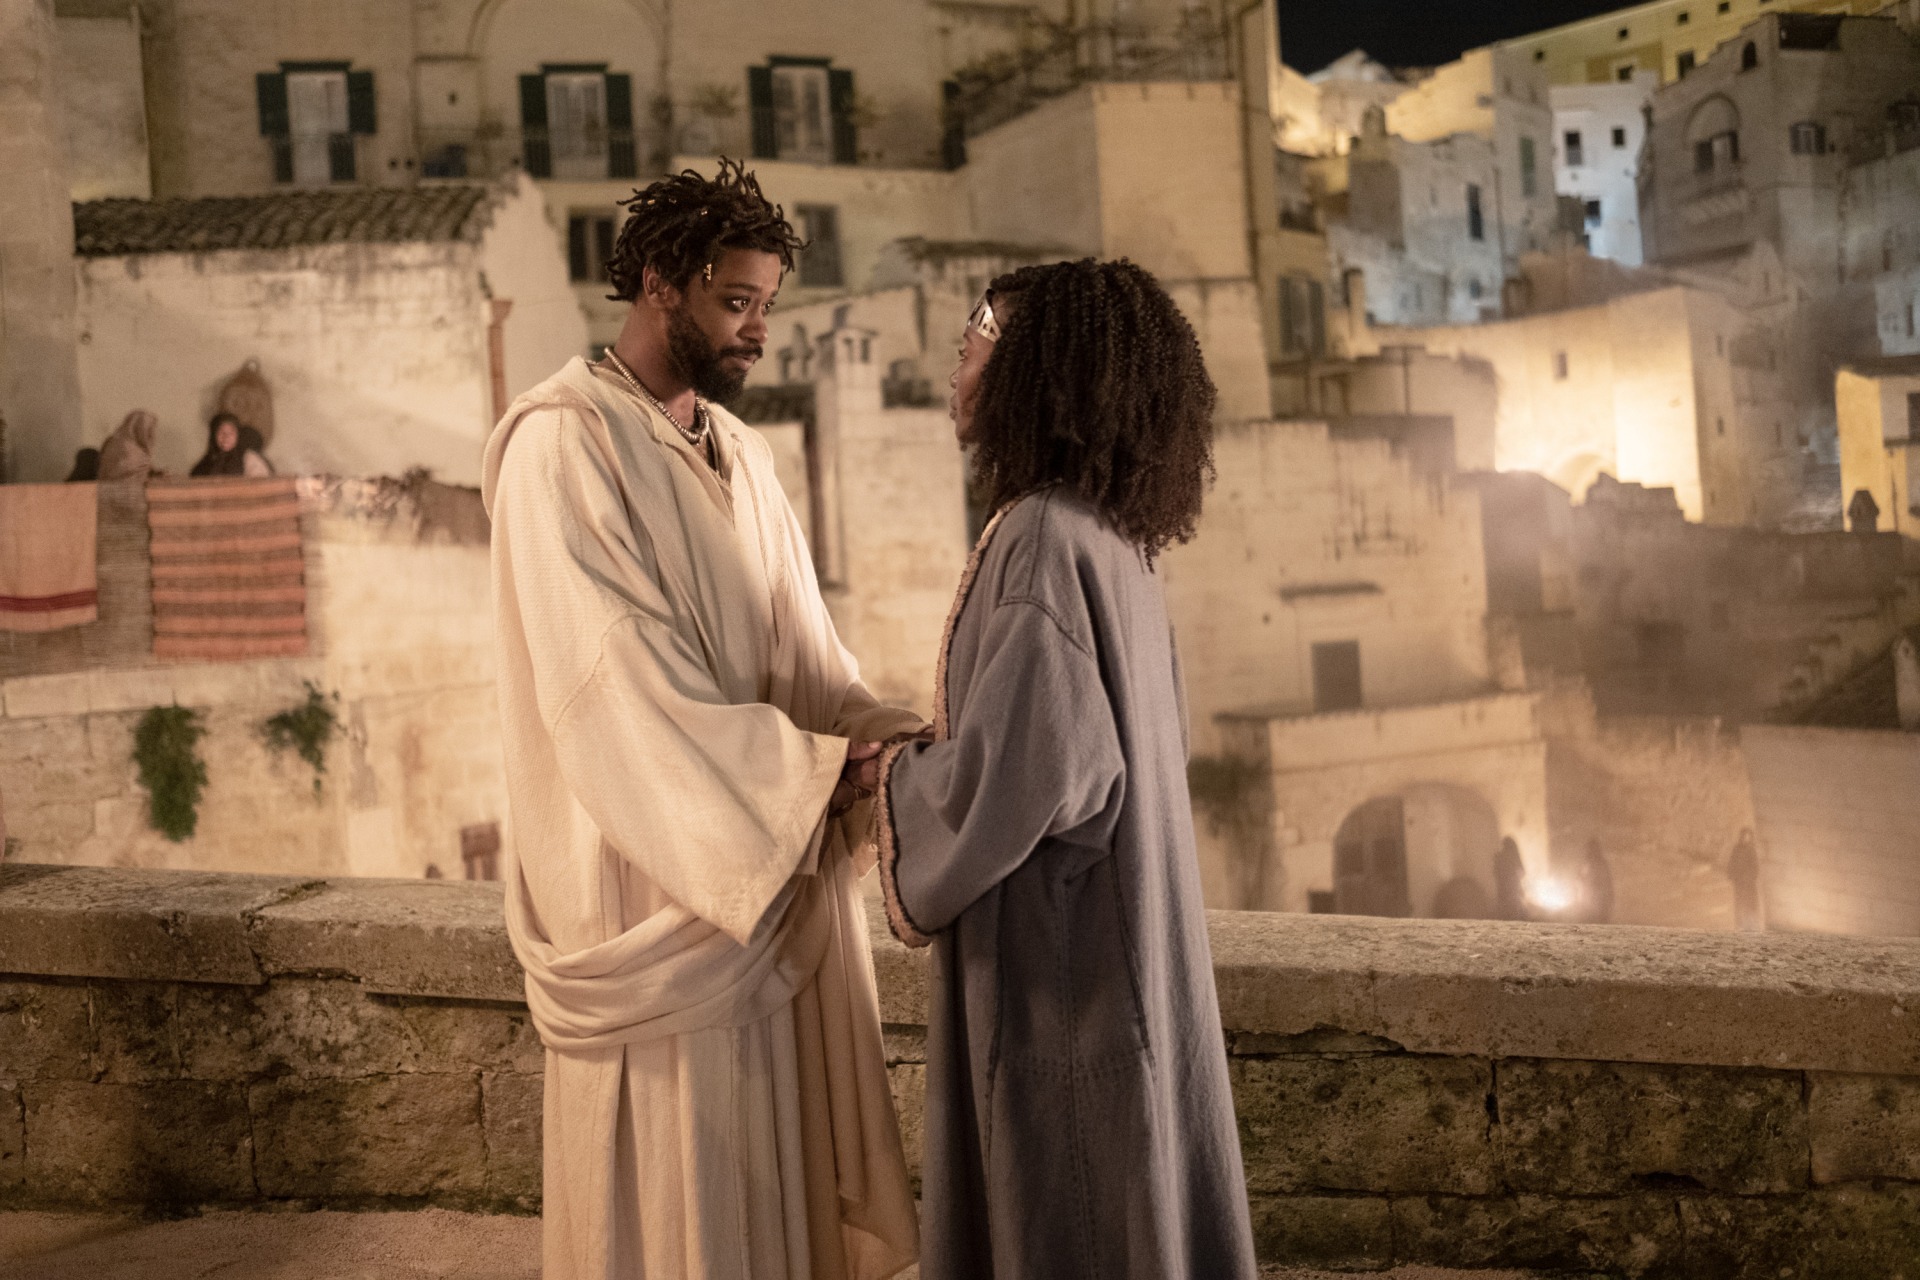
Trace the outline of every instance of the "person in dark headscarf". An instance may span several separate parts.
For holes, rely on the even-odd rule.
[[[260,451],[262,441],[258,433],[245,426],[233,414],[222,412],[214,415],[210,421],[207,451],[191,471],[191,476],[270,476],[273,472]]]
[[[72,469],[66,478],[66,482],[89,482],[99,479],[101,452],[98,448],[86,447],[77,451]]]

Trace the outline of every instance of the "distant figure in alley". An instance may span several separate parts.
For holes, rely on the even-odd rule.
[[[1736,928],[1744,933],[1764,930],[1760,888],[1760,863],[1752,829],[1743,829],[1729,858],[1726,870],[1734,892]]]
[[[1156,280],[1134,264],[1085,261],[1024,268],[995,280],[968,322],[951,404],[959,440],[974,447],[976,486],[996,512],[976,544],[949,619],[935,700],[934,741],[899,742],[884,751],[879,812],[881,878],[891,925],[902,942],[933,948],[927,1031],[923,1280],[981,1277],[1250,1280],[1257,1270],[1192,830],[1186,706],[1155,557],[1193,532],[1210,472],[1214,391],[1192,328]]]
[[[577,359],[511,405],[486,448],[483,490],[490,510],[501,709],[515,845],[505,874],[508,930],[527,975],[528,1006],[546,1047],[544,1159],[545,1280],[686,1276],[715,1280],[883,1280],[915,1259],[916,1221],[887,1073],[858,879],[880,744],[924,727],[913,713],[877,706],[836,636],[766,442],[724,410],[767,342],[767,314],[801,242],[749,173],[725,160],[715,181],[687,171],[635,193],[608,268],[615,295],[630,307],[621,336],[597,364]]]

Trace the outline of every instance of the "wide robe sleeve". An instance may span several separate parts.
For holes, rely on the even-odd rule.
[[[564,408],[531,412],[516,429],[495,490],[496,545],[506,553],[539,706],[564,783],[610,847],[639,867],[667,896],[744,944],[813,846],[847,753],[847,739],[804,731],[772,704],[728,700],[700,648],[697,628],[678,616],[645,530],[629,516],[610,463],[595,447],[583,415]]]
[[[987,624],[963,709],[946,741],[895,745],[883,758],[878,820],[882,884],[892,930],[908,946],[926,945],[972,904],[1026,862],[1048,838],[1097,858],[1107,852],[1124,795],[1125,767],[1110,700],[1095,651],[1058,624],[1052,611],[1037,600],[1012,600],[999,603]]]

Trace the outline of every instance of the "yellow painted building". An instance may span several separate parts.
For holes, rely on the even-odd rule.
[[[1920,355],[1854,361],[1837,372],[1835,393],[1840,443],[1843,503],[1850,505],[1859,492],[1869,494],[1878,513],[1878,529],[1913,536],[1920,534],[1920,498],[1916,498],[1916,482],[1920,482]]]
[[[1887,0],[1656,0],[1506,41],[1499,48],[1518,53],[1543,68],[1552,84],[1582,84],[1631,79],[1636,69],[1658,71],[1663,84],[1679,79],[1747,25],[1770,12],[1800,12],[1868,15],[1887,9]]]

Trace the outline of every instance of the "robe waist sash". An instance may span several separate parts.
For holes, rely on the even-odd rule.
[[[741,1026],[759,1020],[785,1005],[813,979],[828,948],[833,916],[818,875],[795,877],[768,913],[768,920],[745,947],[683,907],[669,905],[614,939],[563,955],[524,915],[519,894],[508,895],[508,911],[516,917],[516,949],[525,972],[529,1010],[544,1044],[557,1051],[580,1050],[646,1042],[708,1028]]]

